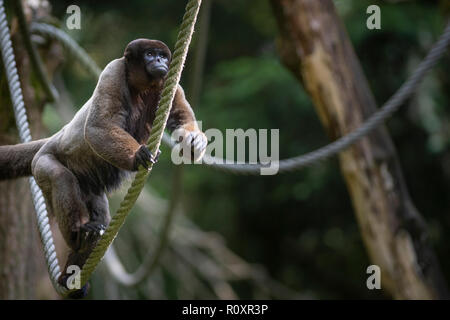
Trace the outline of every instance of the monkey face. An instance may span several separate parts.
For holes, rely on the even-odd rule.
[[[151,79],[156,79],[163,78],[167,75],[169,67],[169,56],[166,51],[162,48],[158,48],[152,47],[145,51],[144,54],[145,67],[147,72]]]
[[[124,55],[126,59],[128,69],[132,70],[133,78],[131,81],[135,87],[144,88],[155,81],[163,80],[168,72],[169,66],[171,59],[171,53],[168,47],[163,42],[156,40],[142,39],[138,39],[129,43],[125,51]]]

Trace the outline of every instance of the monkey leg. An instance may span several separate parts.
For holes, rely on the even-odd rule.
[[[80,189],[78,181],[74,174],[57,160],[52,154],[46,153],[42,154],[38,153],[33,160],[32,171],[37,183],[41,188],[43,192],[51,211],[56,217],[61,232],[68,246],[73,250],[78,250],[80,246],[80,236],[81,226],[89,221],[89,212]]]
[[[108,225],[110,221],[109,203],[107,197],[105,193],[99,195],[95,195],[91,194],[87,196],[87,205],[90,215],[90,222],[87,224],[96,225],[103,227],[100,229],[105,229]]]
[[[80,227],[80,244],[79,249],[72,253],[68,263],[73,262],[72,264],[76,264],[82,267],[85,261],[93,249],[97,244],[98,241],[103,234],[110,221],[110,215],[108,201],[105,193],[99,195],[89,194],[85,196],[87,206],[89,213],[89,221]]]
[[[110,221],[110,215],[108,201],[105,193],[100,194],[102,195],[97,195],[91,194],[85,195],[86,205],[90,214],[90,220],[80,227],[79,238],[80,236],[79,246],[78,250],[72,250],[69,255],[61,276],[59,280],[59,283],[67,287],[67,280],[71,274],[67,274],[67,270],[70,266],[75,265],[81,269],[94,248],[97,244],[100,238]],[[73,292],[70,297],[75,298],[83,298],[87,293],[89,285],[87,283],[84,287]]]

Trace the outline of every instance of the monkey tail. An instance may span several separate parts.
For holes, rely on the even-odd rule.
[[[39,150],[49,139],[42,139],[26,143],[14,145],[8,145],[0,146],[0,180],[12,179],[31,175],[31,164],[32,160],[35,155]]]

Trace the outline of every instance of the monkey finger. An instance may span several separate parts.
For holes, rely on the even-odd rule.
[[[206,137],[202,134],[198,134],[195,140],[195,145],[196,149],[204,150],[202,149],[204,149],[203,144],[204,146],[207,142],[207,141]]]
[[[200,147],[202,143],[202,139],[200,138],[196,138],[194,141],[193,145],[194,149],[199,150],[200,150]]]
[[[153,158],[153,156],[152,152],[148,149],[146,145],[142,145],[141,148],[141,154],[145,157],[149,159]]]
[[[156,156],[154,156],[152,152],[146,148],[145,147],[146,152],[145,156],[146,156],[145,162],[147,163],[147,161],[153,164],[155,164],[157,161],[159,157],[160,152],[159,149]]]
[[[194,137],[192,133],[189,133],[186,137],[185,141],[184,141],[186,145],[188,145],[192,144],[192,142],[194,138]]]
[[[136,167],[139,167],[137,166],[142,165],[144,168],[149,169],[149,162],[153,164],[155,163],[155,160],[152,153],[151,152],[147,147],[146,145],[141,145],[136,155]]]
[[[162,150],[158,149],[156,156],[153,157],[153,162],[152,162],[153,164],[157,162],[159,159],[161,152],[161,151]]]
[[[145,159],[141,159],[140,164],[141,165],[146,169],[149,169],[148,161]],[[151,160],[150,161],[151,163]]]
[[[143,166],[146,169],[148,169],[148,164],[146,160],[140,155],[139,155],[136,160],[136,166],[135,164],[136,170],[139,169],[139,166]]]
[[[98,222],[94,221],[91,221],[87,223],[83,225],[82,224],[82,228],[87,229],[90,231],[95,231],[97,232],[101,230],[105,230],[106,228],[106,226]]]
[[[195,142],[199,137],[197,132],[194,132],[190,134],[192,138],[190,142],[192,146],[193,145],[194,145]]]
[[[201,151],[205,150],[207,146],[208,141],[206,139],[204,140],[203,140],[199,148]]]
[[[207,139],[205,135],[203,133],[199,132],[196,138],[196,140],[200,140],[202,142],[207,141]]]

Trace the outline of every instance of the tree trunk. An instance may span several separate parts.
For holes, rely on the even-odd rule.
[[[394,146],[384,126],[339,154],[341,170],[348,188],[365,245],[372,262],[380,266],[382,275],[381,287],[397,299],[431,299],[448,297],[448,292],[436,258],[430,246],[427,242],[428,238],[424,221],[413,204],[408,193]],[[313,101],[320,119],[332,139],[335,139],[352,131],[361,125],[367,117],[376,110],[376,104],[343,25],[338,16],[331,0],[271,0],[280,30],[279,50],[284,64],[303,82]]]
[[[37,224],[27,177],[19,179],[0,182],[0,299],[21,299],[56,298],[57,296],[51,286],[44,261],[43,252],[38,233]],[[44,130],[42,126],[41,117],[46,99],[39,84],[31,85],[33,76],[28,54],[25,49],[19,33],[16,18],[11,21],[11,29],[14,51],[26,107],[28,119],[31,124],[31,130],[34,140],[43,137]],[[0,61],[0,106],[0,145],[19,143],[14,115],[4,68]],[[62,53],[59,45],[49,45],[45,50],[46,60],[48,69],[51,73],[61,61]],[[31,9],[26,4],[25,9],[28,17]],[[38,15],[43,13],[40,8],[33,10],[39,10]]]

